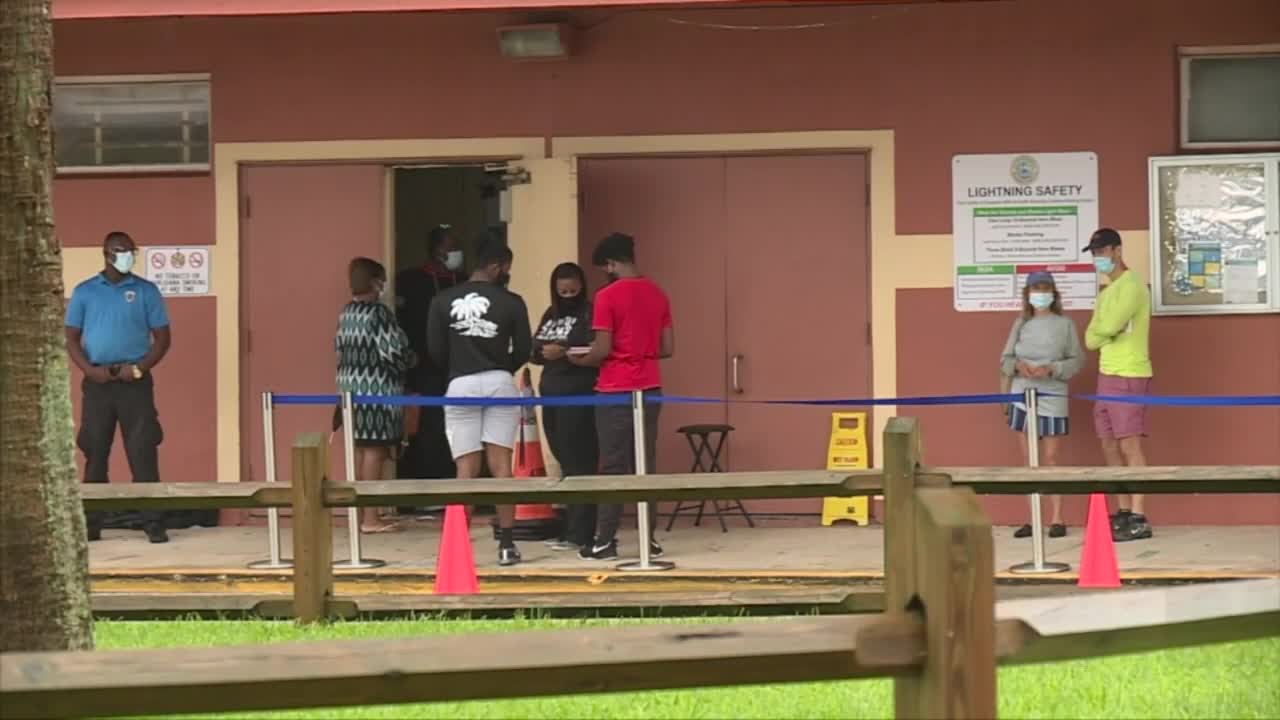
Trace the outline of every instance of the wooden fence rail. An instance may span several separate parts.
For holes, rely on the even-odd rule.
[[[749,621],[710,625],[694,624],[491,634],[481,642],[466,635],[387,640],[337,641],[215,648],[8,654],[0,668],[0,693],[6,718],[54,718],[240,711],[494,698],[896,676],[916,678],[933,649],[928,629],[917,617],[882,615]],[[1058,599],[1011,601],[999,605],[989,641],[1001,665],[1044,662],[1252,638],[1280,633],[1280,580],[1259,580]],[[977,717],[944,708],[922,708],[908,717]],[[973,657],[963,656],[960,665],[972,665]]]
[[[651,500],[802,498],[884,495],[884,472],[877,470],[833,472],[824,471],[737,472],[635,476],[586,476],[516,480],[395,480],[354,483],[326,482],[324,504],[329,507],[410,505],[604,502]],[[923,467],[917,474],[923,483],[939,483],[971,488],[980,495],[1022,495],[1034,492],[1061,494],[1116,493],[1280,493],[1280,466],[1176,466],[1172,467],[1066,467],[1037,469],[998,467]],[[165,483],[149,484],[85,484],[80,493],[88,510],[146,509],[200,509],[290,507],[293,493],[288,483]]]
[[[217,507],[292,506],[294,528],[294,613],[304,623],[340,614],[343,604],[332,597],[330,507],[355,504],[385,505],[406,502],[525,502],[885,494],[885,613],[873,616],[498,634],[479,642],[459,637],[206,649],[7,654],[0,663],[0,700],[6,719],[279,709],[893,676],[898,717],[993,718],[996,713],[996,663],[1040,662],[1280,634],[1280,581],[1272,580],[995,604],[991,529],[975,493],[1076,492],[1280,492],[1280,468],[1006,469],[922,469],[916,421],[895,417],[885,430],[885,471],[774,473],[572,478],[564,481],[392,481],[349,486],[328,483],[326,446],[320,434],[301,435],[293,447],[290,485],[211,484],[85,487],[90,507]]]

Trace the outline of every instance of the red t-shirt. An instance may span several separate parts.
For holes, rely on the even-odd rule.
[[[597,331],[609,332],[612,337],[612,351],[601,363],[596,389],[601,392],[628,392],[636,390],[649,390],[661,387],[659,356],[662,331],[673,326],[668,297],[658,285],[644,277],[619,279],[598,292],[595,299],[592,327]]]

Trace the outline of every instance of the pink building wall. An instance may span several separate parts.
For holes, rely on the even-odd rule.
[[[566,63],[513,63],[498,56],[494,28],[527,19],[515,14],[481,13],[60,21],[56,28],[56,68],[59,75],[211,72],[214,142],[445,137],[610,135],[892,128],[895,132],[897,232],[906,234],[950,232],[950,158],[955,153],[1092,150],[1100,156],[1102,223],[1128,229],[1147,226],[1146,158],[1177,151],[1177,46],[1274,43],[1280,4],[1274,0],[1023,1],[706,11],[571,12],[579,26],[577,55]],[[56,184],[60,233],[66,245],[95,245],[108,225],[140,231],[139,242],[212,242],[212,180],[201,177],[60,178]],[[1183,351],[1176,338],[1194,324],[1200,344],[1218,347],[1222,356],[1278,331],[1275,317],[1160,319],[1155,329],[1161,392],[1280,392],[1280,376],[1248,385],[1194,372],[1201,358]],[[1239,443],[1226,423],[1215,423],[1191,442],[1182,430],[1155,441],[1154,462],[1245,462],[1219,452]],[[981,336],[991,319],[950,313],[949,292],[926,291],[899,303],[899,363],[912,346],[903,331],[946,312],[949,330]],[[181,479],[207,479],[213,468],[212,418],[202,415],[180,421],[162,406],[171,424],[190,421],[198,429],[171,443],[190,456]],[[166,363],[164,383],[213,386],[212,355],[183,351]],[[1259,443],[1246,453],[1253,462],[1280,462],[1280,411],[1261,410],[1257,426]],[[975,438],[962,432],[943,438],[934,432],[929,442],[932,463],[962,460]],[[175,325],[176,343],[213,343],[212,311],[190,310],[191,326]],[[935,389],[964,392],[993,376],[979,347],[961,386]],[[828,22],[814,30],[755,32],[714,29],[708,24],[793,25]],[[900,393],[927,385],[912,367],[900,368]],[[172,306],[214,302],[176,299]]]
[[[214,232],[213,183],[211,175],[188,176],[82,177],[56,179],[54,186],[56,232],[66,247],[100,247],[108,230],[127,230],[139,245],[212,245]],[[216,479],[215,297],[167,298],[173,339],[172,351],[156,369],[157,407],[165,437],[160,456],[160,477],[166,481],[212,481]],[[128,481],[130,477],[123,447],[117,444],[111,458],[109,474],[112,482]],[[80,372],[72,367],[73,407],[78,424],[80,409]],[[210,272],[236,272],[235,268],[224,268],[213,265]],[[83,457],[77,453],[77,462],[83,467]]]
[[[947,233],[950,224],[949,161],[954,153],[1090,149],[1101,156],[1103,222],[1125,228],[1146,226],[1145,158],[1176,150],[1176,46],[1274,42],[1280,6],[1272,0],[1023,1],[685,12],[681,21],[746,25],[832,23],[814,30],[743,32],[672,23],[670,11],[580,13],[579,54],[566,63],[513,63],[498,56],[494,28],[523,17],[498,14],[398,14],[59,22],[56,31],[56,70],[61,75],[184,72],[212,72],[215,142],[430,137],[643,134],[893,128],[896,132],[899,233]]]

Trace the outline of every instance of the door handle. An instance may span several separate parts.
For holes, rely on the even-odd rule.
[[[734,354],[731,359],[731,379],[733,392],[737,394],[741,394],[745,392],[741,381],[741,366],[744,356],[740,354]]]

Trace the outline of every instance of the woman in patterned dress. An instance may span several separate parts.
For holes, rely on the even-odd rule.
[[[339,391],[362,395],[403,395],[405,373],[415,362],[406,334],[400,327],[392,310],[382,303],[387,279],[386,270],[379,262],[359,256],[349,263],[349,278],[352,300],[343,309],[338,319],[335,346],[337,357],[337,384]],[[383,469],[393,450],[401,446],[403,435],[402,409],[395,406],[358,403],[353,409],[356,480],[382,480]],[[382,533],[398,529],[396,523],[382,520],[376,507],[362,510],[361,530],[366,533]]]

